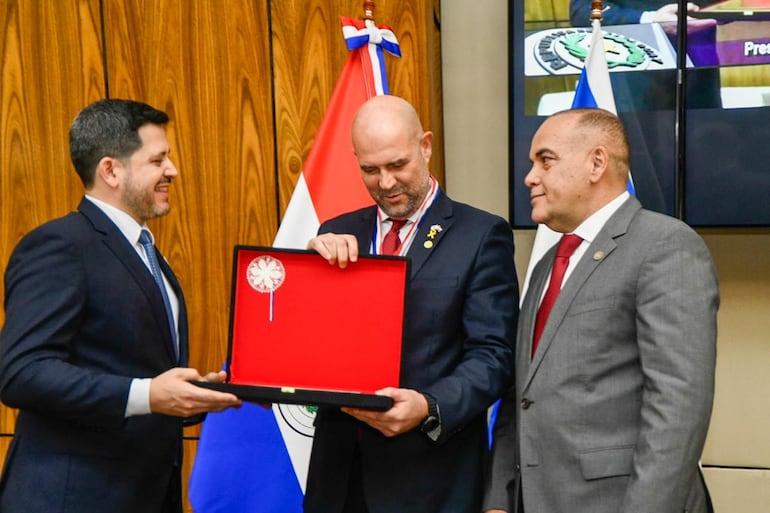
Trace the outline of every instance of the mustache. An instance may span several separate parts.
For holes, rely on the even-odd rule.
[[[397,194],[402,194],[407,192],[407,189],[403,187],[393,187],[395,188],[387,189],[380,189],[379,191],[380,195],[385,196],[389,196]]]

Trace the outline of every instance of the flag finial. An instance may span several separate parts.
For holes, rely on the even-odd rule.
[[[602,19],[603,6],[601,0],[592,0],[591,5],[591,16],[590,16],[592,20],[596,19],[601,21]]]
[[[363,4],[364,15],[363,18],[365,20],[374,20],[375,5],[375,1],[371,0],[366,0]]]

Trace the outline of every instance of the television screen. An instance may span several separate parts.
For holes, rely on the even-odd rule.
[[[685,58],[678,59],[676,14],[667,13],[665,3],[632,1],[604,2],[604,43],[617,110],[628,131],[632,150],[630,166],[637,196],[646,208],[682,217],[694,226],[770,225],[770,200],[757,198],[770,191],[770,172],[762,173],[761,163],[749,168],[744,161],[763,162],[770,145],[762,145],[768,130],[770,91],[770,0],[730,0],[713,5],[705,4],[688,19]],[[510,220],[514,227],[531,227],[529,193],[523,181],[529,169],[528,155],[530,139],[546,115],[570,107],[590,38],[590,0],[526,0],[509,2],[511,30],[511,185]],[[679,61],[684,63],[682,92],[686,101],[676,92]],[[669,16],[669,21],[646,21],[662,13]],[[645,11],[636,6],[646,4]]]

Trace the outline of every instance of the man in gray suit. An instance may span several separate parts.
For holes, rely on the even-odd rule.
[[[532,219],[559,232],[581,237],[569,260],[563,280],[552,286],[558,294],[549,314],[537,314],[552,273],[557,247],[552,248],[535,267],[519,316],[514,384],[504,398],[499,411],[484,505],[485,511],[527,513],[707,512],[710,508],[708,494],[698,467],[712,408],[716,344],[716,316],[719,300],[716,274],[707,247],[694,231],[676,219],[642,209],[638,201],[626,192],[629,147],[623,126],[615,115],[598,109],[575,109],[555,114],[544,122],[533,137],[530,153],[532,168],[524,181],[531,190]],[[532,349],[536,324],[543,324],[538,344]]]

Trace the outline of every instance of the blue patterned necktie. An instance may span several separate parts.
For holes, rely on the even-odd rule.
[[[157,258],[152,239],[148,230],[142,229],[139,239],[139,242],[142,246],[147,257],[151,272],[156,283],[160,290],[166,312],[175,353],[178,360],[179,354],[176,330],[173,313],[168,295]]]

